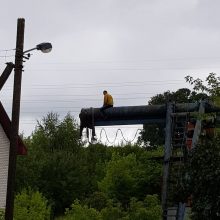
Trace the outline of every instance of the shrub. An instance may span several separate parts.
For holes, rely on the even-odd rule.
[[[0,220],[4,220],[5,210],[0,208]]]
[[[101,220],[99,212],[97,211],[93,208],[88,208],[88,206],[80,204],[79,200],[75,200],[73,204],[71,205],[71,209],[67,209],[65,213],[65,218],[64,216],[63,220]]]
[[[16,195],[15,199],[14,216],[14,220],[49,220],[50,218],[50,208],[47,201],[40,192],[36,191],[37,192],[32,191],[29,187],[29,189],[25,189],[20,193]]]

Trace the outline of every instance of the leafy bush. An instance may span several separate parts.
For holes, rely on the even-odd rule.
[[[105,194],[101,192],[95,192],[87,199],[86,200],[86,204],[90,207],[94,208],[99,211],[106,207],[107,203],[107,198]]]
[[[101,220],[99,212],[97,211],[93,208],[88,208],[88,206],[80,204],[79,200],[75,200],[71,207],[71,209],[67,209],[65,213],[65,217],[61,218],[64,220]]]
[[[185,176],[187,177],[184,184],[185,186],[184,191],[188,192],[188,196],[191,196],[192,200],[192,219],[198,220],[209,219],[219,219],[220,207],[220,193],[219,189],[220,181],[220,136],[212,139],[202,138],[200,143],[196,147],[193,151],[189,158],[189,162],[186,170]]]
[[[147,195],[143,201],[139,201],[135,198],[131,198],[130,202],[127,207],[128,208],[123,208],[120,203],[114,201],[110,199],[108,200],[106,205],[103,209],[99,211],[93,208],[90,208],[86,205],[82,205],[79,200],[75,200],[71,207],[71,209],[67,209],[65,215],[56,219],[59,220],[113,220],[160,220],[162,213],[162,209],[157,195]]]
[[[4,209],[0,209],[0,220],[4,220],[5,210]]]
[[[121,203],[123,207],[127,207],[130,201],[130,198],[135,197],[139,200],[144,200],[144,195],[152,193],[159,190],[154,185],[158,186],[158,180],[160,176],[161,171],[161,167],[150,161],[145,158],[145,163],[137,159],[136,154],[132,153],[126,156],[121,156],[117,154],[113,154],[112,160],[107,163],[106,170],[106,174],[104,178],[100,181],[98,185],[100,190],[106,194],[109,199],[113,199]]]
[[[162,209],[160,205],[160,202],[157,195],[147,195],[144,201],[137,201],[136,198],[132,198],[130,203],[129,220],[160,220],[161,218],[162,213]]]
[[[14,220],[49,220],[50,218],[50,208],[47,203],[48,203],[46,199],[43,197],[41,193],[37,191],[36,192],[32,191],[29,187],[29,189],[24,189],[21,193],[17,194],[15,199],[14,216]]]

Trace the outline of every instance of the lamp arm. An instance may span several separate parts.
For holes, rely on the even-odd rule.
[[[24,54],[37,49],[37,47],[30,49],[23,52],[23,54]]]

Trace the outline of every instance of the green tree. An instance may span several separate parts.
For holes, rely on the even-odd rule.
[[[145,195],[151,193],[160,193],[161,164],[149,159],[154,155],[161,155],[161,150],[153,150],[149,151],[137,145],[130,145],[114,147],[108,147],[101,144],[91,145],[85,148],[78,141],[78,127],[73,118],[69,114],[61,121],[56,113],[52,113],[44,117],[42,121],[38,123],[37,127],[30,137],[26,138],[25,142],[28,148],[28,155],[17,159],[16,191],[21,192],[23,187],[27,188],[30,187],[36,191],[40,191],[47,199],[51,206],[52,214],[56,216],[63,213],[66,208],[71,206],[72,202],[76,199],[81,200],[84,207],[85,203],[89,208],[94,208],[99,211],[105,209],[107,213],[116,212],[121,208],[114,204],[109,209],[107,204],[108,199],[113,199],[114,203],[120,201],[124,207],[129,204],[130,197],[137,197],[138,200],[143,200]],[[118,212],[125,212],[121,210]]]
[[[131,154],[125,157],[120,157],[117,155],[113,155],[112,159],[107,165],[106,171],[106,175],[103,180],[99,183],[99,188],[109,197],[107,198],[112,198],[116,199],[120,202],[125,205],[128,204],[129,200],[130,197],[134,196],[134,192],[135,178],[134,173],[137,169],[137,162],[135,157],[136,156]]]
[[[79,136],[79,130],[75,120],[70,114],[67,114],[63,120],[64,121],[60,121],[59,116],[57,113],[50,112],[40,121],[38,121],[38,124],[33,134],[32,135],[32,143],[33,143],[39,147],[40,147],[46,151],[51,152],[54,150],[64,150],[77,151],[80,145],[79,140],[78,142]]]
[[[65,213],[65,217],[61,219],[66,220],[101,220],[101,218],[100,213],[93,208],[89,208],[85,205],[81,205],[79,201],[80,200],[75,200],[73,204],[71,205],[71,209],[67,209]]]
[[[201,91],[206,93],[211,97],[220,96],[220,77],[216,76],[218,74],[211,72],[213,73],[209,73],[209,74],[204,81],[199,78],[194,79],[193,77],[189,76],[189,75],[185,77],[186,81],[190,83],[190,84],[194,86],[193,89],[195,91]]]
[[[220,77],[215,73],[209,73],[205,80],[202,80],[199,78],[194,79],[193,77],[188,75],[185,78],[188,83],[193,86],[193,90],[197,93],[199,94],[199,92],[206,93],[209,101],[210,101],[216,106],[220,107]],[[216,116],[215,114],[212,114],[212,119],[214,115],[214,119]],[[218,127],[217,132],[220,133],[220,129]],[[219,127],[219,124],[216,125]],[[206,117],[206,115],[203,116]]]
[[[129,215],[129,220],[160,220],[162,215],[162,209],[160,204],[160,200],[159,200],[157,195],[147,195],[144,201],[137,201],[137,199],[136,198],[132,198],[130,202]]]
[[[84,153],[78,142],[78,128],[73,118],[68,114],[63,121],[60,121],[57,114],[51,113],[42,119],[42,123],[38,122],[38,125],[32,135],[25,141],[28,148],[28,155],[23,157],[19,157],[17,161],[16,190],[20,192],[23,187],[30,187],[36,190],[41,190],[50,202],[55,213],[63,212],[65,207],[70,206],[72,201],[77,198],[81,198],[87,187],[88,187],[86,175],[86,161],[84,161]]]
[[[193,90],[197,92],[204,92],[208,95],[209,99],[213,101],[215,105],[220,105],[220,77],[217,76],[217,74],[212,72],[213,73],[209,73],[209,74],[204,81],[199,78],[194,79],[193,77],[189,76],[189,75],[185,77],[186,81],[192,85],[193,85]]]
[[[87,203],[89,207],[95,208],[96,210],[100,211],[107,206],[108,200],[106,196],[103,192],[95,192],[93,193],[92,193],[90,197],[87,200],[86,198],[86,203]]]
[[[5,210],[4,209],[0,209],[0,220],[4,220],[5,212]]]
[[[84,192],[88,195],[90,195],[97,191],[98,191],[98,182],[104,178],[106,162],[110,160],[112,156],[111,148],[108,148],[107,146],[100,144],[93,144],[95,145],[90,145],[86,148],[84,148],[84,160],[86,165],[85,165],[87,180],[87,192]]]
[[[149,160],[148,161],[146,156],[139,160],[138,161],[135,154],[130,154],[126,156],[121,156],[117,154],[113,154],[112,160],[107,163],[106,174],[104,178],[99,183],[99,189],[106,194],[108,198],[115,200],[121,203],[123,207],[126,207],[129,203],[131,197],[136,197],[139,199],[143,199],[143,196],[149,193],[154,192],[158,193],[158,189],[160,186],[161,166],[158,166],[158,164]]]
[[[188,165],[186,168],[186,172],[185,174],[186,178],[184,186],[185,186],[184,191],[187,192],[186,196],[192,196],[192,205],[193,219],[198,220],[215,219],[219,219],[220,207],[220,193],[219,189],[220,181],[220,136],[212,139],[202,138],[200,142],[196,147],[190,156]]]
[[[21,193],[17,194],[15,198],[14,211],[14,220],[49,220],[50,218],[50,207],[48,206],[48,202],[45,198],[41,193],[37,191],[36,192],[32,191],[29,187],[29,189],[24,189]]]
[[[120,203],[117,203],[113,204],[112,200],[108,200],[108,203],[106,207],[102,209],[100,213],[103,220],[113,220],[111,219],[118,220],[122,220],[124,216],[125,218],[126,213],[126,211],[125,213],[120,205]]]

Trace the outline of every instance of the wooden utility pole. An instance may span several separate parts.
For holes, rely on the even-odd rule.
[[[24,35],[25,19],[21,18],[20,17],[17,21],[17,34],[16,49],[15,60],[14,83],[13,97],[12,110],[11,128],[10,139],[10,149],[9,158],[8,177],[7,190],[6,205],[5,220],[13,220],[14,198],[15,180],[16,166],[16,162],[18,139],[19,123],[20,107],[21,85],[22,76],[23,62],[23,53],[24,39]]]

